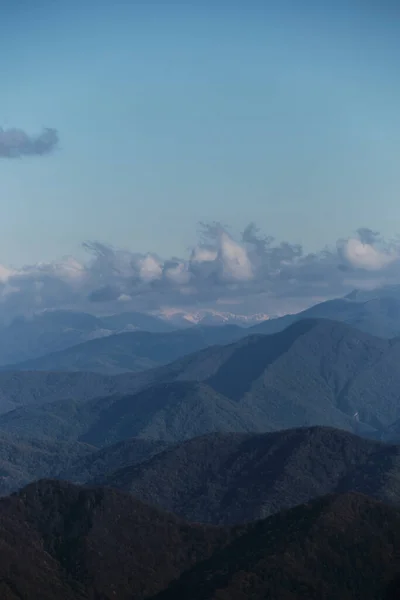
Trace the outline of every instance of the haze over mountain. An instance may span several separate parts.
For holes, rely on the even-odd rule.
[[[10,411],[18,407],[34,404],[43,404],[53,401],[73,398],[81,401],[117,393],[125,393],[134,392],[146,384],[148,380],[153,380],[153,375],[144,374],[139,376],[129,373],[123,374],[115,377],[93,373],[83,372],[60,372],[0,371],[0,414]]]
[[[322,318],[344,322],[376,337],[391,338],[400,336],[400,295],[390,294],[384,287],[382,292],[376,289],[376,295],[359,302],[357,290],[347,297],[317,304],[304,311],[278,318],[261,319],[267,315],[251,315],[244,319],[235,319],[234,312],[225,319],[220,318],[222,314],[210,311],[181,318],[180,330],[174,330],[166,321],[150,315],[134,313],[123,313],[100,318],[66,311],[47,312],[28,321],[21,320],[9,328],[19,327],[19,331],[7,332],[3,340],[9,354],[15,350],[14,357],[26,354],[41,354],[35,358],[2,365],[0,344],[0,367],[4,370],[76,370],[115,374],[128,371],[135,372],[170,362],[181,356],[210,345],[227,343],[254,333],[270,334],[279,332],[297,321],[312,318]],[[40,331],[40,323],[47,319],[46,327],[50,327],[53,314],[55,319],[54,330],[47,329],[36,339],[29,328]],[[28,327],[27,340],[33,335],[31,351],[25,343],[24,327]],[[186,315],[172,310],[165,315],[174,321],[175,315]],[[149,331],[127,331],[135,328]],[[12,344],[7,343],[9,334],[12,338]],[[82,333],[83,324],[87,327],[86,333]],[[250,326],[253,319],[258,324]],[[212,315],[218,315],[217,322]],[[388,293],[387,298],[380,293]],[[242,327],[235,325],[236,320]],[[50,343],[50,352],[46,351]],[[204,317],[208,314],[211,320]]]
[[[400,237],[398,233],[400,174],[400,12],[396,2],[333,1],[189,2],[16,0],[1,3],[0,25],[0,600],[400,600]]]
[[[61,401],[18,409],[0,416],[0,430],[15,435],[46,440],[79,440],[100,447],[134,437],[175,442],[205,433],[216,431],[244,431],[263,430],[262,424],[258,424],[233,401],[219,394],[202,382],[179,381],[152,386],[134,395],[112,395],[84,402],[66,399]]]
[[[270,315],[265,313],[243,314],[231,311],[223,311],[215,309],[186,310],[182,309],[170,309],[159,310],[157,314],[167,322],[178,327],[198,325],[215,326],[226,324],[236,324],[244,327],[248,327],[270,318]]]
[[[0,416],[0,430],[31,437],[84,441],[96,445],[114,443],[130,437],[149,437],[174,442],[213,431],[260,432],[310,425],[327,425],[366,435],[378,437],[400,417],[400,407],[398,402],[400,341],[375,338],[343,323],[324,320],[301,320],[281,332],[270,336],[253,335],[227,345],[210,347],[166,365],[137,375],[123,375],[112,378],[110,382],[133,386],[131,393],[100,397],[83,402],[78,386],[55,402],[21,408]]]
[[[211,345],[227,343],[243,336],[242,329],[232,324],[220,327],[192,327],[182,330],[165,333],[159,333],[143,331],[129,332],[94,339],[52,354],[21,363],[3,366],[2,370],[10,370],[79,371],[88,371],[111,375],[130,371],[136,372],[169,363],[180,357]]]
[[[382,291],[376,290],[375,295],[371,294],[364,299],[362,295],[358,295],[357,291],[344,298],[340,298],[316,304],[305,310],[295,314],[289,314],[282,317],[263,321],[251,327],[250,331],[257,333],[269,334],[281,331],[293,323],[301,319],[316,318],[324,318],[333,320],[342,321],[372,335],[385,338],[392,338],[400,335],[400,291],[396,294],[386,296],[381,294],[386,293],[386,287]]]
[[[11,323],[0,328],[0,365],[8,364],[33,359],[48,353],[56,352],[94,338],[99,338],[127,330],[144,330],[152,332],[164,332],[171,331],[175,328],[164,320],[151,315],[133,312],[100,317],[91,314],[69,310],[51,310],[36,313],[28,317],[21,317],[14,319]]]

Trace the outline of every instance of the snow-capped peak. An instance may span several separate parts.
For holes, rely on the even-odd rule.
[[[262,321],[270,318],[268,314],[261,313],[246,315],[222,311],[217,311],[213,309],[186,310],[171,308],[166,308],[158,312],[157,316],[177,325],[187,325],[187,326],[200,324],[207,325],[212,325],[235,324],[243,326],[250,326]]]

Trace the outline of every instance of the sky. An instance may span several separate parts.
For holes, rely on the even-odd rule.
[[[253,222],[264,236],[274,236],[283,261],[299,261],[297,245],[302,247],[302,260],[312,255],[326,261],[326,245],[335,256],[335,268],[356,267],[371,276],[371,270],[392,269],[386,279],[392,281],[397,245],[392,241],[399,231],[400,83],[400,11],[390,2],[242,1],[131,2],[119,0],[4,0],[0,25],[0,260],[7,297],[14,300],[24,278],[43,289],[42,272],[58,278],[60,269],[90,270],[92,283],[82,287],[87,297],[103,288],[109,291],[116,282],[98,271],[105,258],[131,263],[122,277],[131,281],[139,260],[155,260],[164,275],[172,263],[192,274],[179,282],[190,288],[193,283],[193,255],[218,250],[212,282],[233,269],[225,260],[233,251],[237,274],[234,284],[257,280],[257,291],[266,291],[242,233]],[[202,302],[209,299],[196,288],[170,300],[181,303],[183,295]],[[113,298],[138,296],[119,284]],[[356,233],[361,226],[381,233],[366,242],[365,233]],[[32,294],[21,302],[21,309],[34,301]],[[210,289],[210,255],[205,262]],[[283,256],[286,247],[293,249],[290,260]],[[328,293],[335,294],[348,288],[336,286]],[[207,244],[200,236],[206,229]]]

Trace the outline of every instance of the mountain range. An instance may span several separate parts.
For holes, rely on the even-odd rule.
[[[307,505],[301,505],[253,524],[223,549],[214,552],[208,560],[194,566],[169,586],[167,590],[156,595],[156,600],[264,600],[268,598],[283,600],[357,600],[385,600],[392,597],[394,584],[398,587],[399,559],[398,549],[399,511],[388,507],[365,496],[356,494],[328,495]]]
[[[173,443],[210,432],[262,432],[312,425],[326,425],[378,438],[400,418],[400,406],[398,402],[400,341],[379,339],[342,323],[325,320],[304,320],[293,324],[284,331],[271,335],[252,335],[230,344],[208,347],[165,366],[141,373],[120,375],[108,380],[115,390],[95,397],[92,389],[87,393],[85,402],[79,384],[67,394],[57,391],[58,400],[54,402],[28,405],[0,415],[0,431],[41,439],[81,441],[98,446],[114,443],[130,437],[145,437]],[[35,373],[39,380],[50,375]],[[55,385],[59,376],[56,372],[53,376]],[[127,394],[123,386],[132,386]],[[91,382],[80,374],[85,382]]]
[[[73,346],[87,340],[103,337],[115,333],[132,330],[144,330],[152,332],[163,332],[172,331],[176,327],[164,320],[155,316],[134,312],[99,317],[91,314],[69,310],[50,310],[37,313],[27,317],[22,316],[14,319],[11,323],[3,325],[0,329],[0,366],[32,359]]]
[[[265,313],[245,314],[241,314],[213,309],[184,310],[180,309],[170,309],[159,310],[157,316],[178,328],[196,325],[209,326],[207,325],[216,326],[234,324],[244,327],[248,327],[270,318],[270,315]]]
[[[400,339],[396,332],[400,302],[396,294],[376,297],[355,293],[346,298],[327,302],[296,315],[267,320],[252,327],[195,325],[177,330],[154,316],[129,313],[104,317],[57,311],[12,324],[0,344],[0,356],[14,330],[20,334],[5,352],[15,356],[24,348],[26,361],[0,371],[0,513],[0,597],[9,600],[255,600],[265,599],[394,600],[400,592],[400,409]]]
[[[96,478],[104,478],[108,474],[129,466],[144,462],[168,447],[166,443],[153,440],[137,439],[131,439],[100,449],[85,443],[54,442],[50,440],[41,440],[4,434],[0,435],[0,495],[4,496],[36,480],[46,477],[50,477],[72,481],[76,483],[85,483]]]
[[[87,458],[93,462],[97,449],[86,444],[78,443],[63,443],[21,438],[2,434],[0,438],[0,495],[6,495],[37,479],[45,477],[53,477],[62,472],[69,473],[73,465],[81,464]],[[126,466],[127,462],[120,462],[116,460],[111,463],[115,468]],[[95,467],[90,473],[98,473]],[[152,456],[150,451],[147,456]],[[102,469],[102,473],[107,472]]]
[[[92,445],[81,442],[56,442],[49,440],[37,440],[3,434],[0,439],[0,494],[4,495],[42,477],[51,477],[74,482],[108,486],[129,492],[143,501],[174,513],[190,521],[218,524],[234,524],[255,520],[329,493],[341,493],[355,490],[388,503],[400,505],[400,446],[386,444],[358,437],[348,432],[322,427],[311,427],[260,434],[215,433],[193,438],[180,444],[170,445],[160,441],[147,439],[128,439],[99,449]]]
[[[55,463],[52,471],[42,475],[36,474],[30,481],[48,476],[83,484],[98,479],[103,479],[109,474],[134,465],[145,462],[169,447],[167,443],[155,440],[132,438],[99,449],[85,444],[72,444],[73,448],[80,449],[67,464],[63,464],[61,460],[57,466]],[[13,487],[18,490],[18,485]],[[61,448],[66,445],[61,444]]]
[[[146,373],[140,376],[128,373],[115,377],[88,372],[64,372],[0,371],[0,414],[11,411],[16,408],[31,405],[39,405],[59,400],[75,398],[81,401],[117,393],[132,393],[145,385],[148,379],[152,380],[153,376],[149,377]]]
[[[42,480],[25,488],[15,495],[0,500],[0,595],[5,600],[109,600],[178,600],[263,600],[268,597],[283,600],[305,599],[384,600],[400,573],[400,514],[399,510],[358,494],[330,495],[245,526],[229,528],[190,524],[142,503],[128,494],[105,488],[83,488],[62,482]]]
[[[322,318],[344,322],[359,329],[364,332],[383,338],[392,338],[400,336],[400,296],[383,296],[379,295],[363,296],[354,292],[348,296],[323,302],[295,314],[289,314],[282,317],[265,320],[251,327],[247,334],[251,332],[256,333],[269,334],[281,331],[298,320],[314,318]]]
[[[94,372],[111,375],[128,372],[137,372],[163,365],[173,361],[178,358],[214,344],[224,344],[242,337],[242,329],[233,325],[229,325],[221,327],[193,327],[168,333],[142,331],[128,332],[98,338],[34,359],[13,365],[4,365],[0,370],[51,371],[77,371]]]
[[[205,320],[186,322],[183,328],[173,330],[172,325],[163,319],[138,313],[126,313],[99,318],[81,313],[58,311],[43,313],[30,320],[19,320],[0,334],[0,368],[4,370],[89,371],[105,374],[116,374],[124,372],[137,372],[171,362],[184,355],[215,344],[225,344],[253,334],[274,334],[301,320],[326,319],[343,322],[371,335],[383,338],[395,338],[400,336],[400,297],[374,297],[360,301],[357,295],[350,296],[321,303],[299,313],[277,318],[255,319],[257,324],[250,327],[251,319],[247,322],[227,317],[227,324],[207,326]],[[5,348],[2,355],[2,343]],[[5,360],[9,356],[13,360]]]
[[[261,519],[280,511],[328,494],[355,491],[400,506],[400,446],[393,446],[361,438],[348,432],[322,427],[311,427],[261,434],[211,434],[190,440],[162,451],[142,462],[127,466],[94,479],[94,483],[117,488],[131,493],[142,501],[174,513],[190,521],[217,524],[234,524]]]

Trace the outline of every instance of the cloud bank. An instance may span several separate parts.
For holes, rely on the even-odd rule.
[[[15,158],[20,158],[24,156],[39,156],[48,154],[54,151],[59,141],[57,131],[51,128],[47,128],[37,135],[31,135],[20,129],[14,128],[6,129],[0,128],[0,158],[10,159]]]
[[[275,241],[273,237],[262,235],[254,224],[249,224],[237,239],[218,223],[202,224],[198,243],[193,247],[187,258],[172,257],[165,259],[151,252],[139,253],[113,248],[99,242],[84,243],[88,259],[82,263],[70,257],[60,261],[31,265],[15,270],[0,266],[0,320],[5,321],[19,315],[47,309],[67,308],[99,313],[133,310],[155,311],[171,307],[208,307],[214,305],[236,305],[241,313],[262,311],[271,314],[300,310],[318,301],[347,293],[356,288],[370,289],[380,285],[400,282],[400,242],[396,240],[388,242],[369,229],[359,229],[354,236],[336,241],[335,246],[325,248],[315,253],[306,253],[301,245]]]

